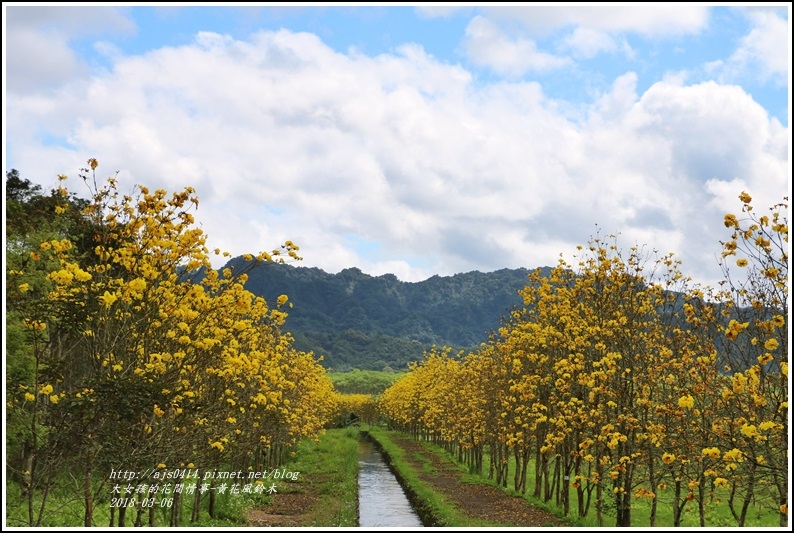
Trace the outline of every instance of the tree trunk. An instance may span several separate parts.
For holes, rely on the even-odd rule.
[[[514,456],[516,465],[514,477],[514,489],[517,493],[520,490],[522,473],[523,457],[522,449],[521,449],[517,445],[514,449]]]
[[[91,482],[92,481],[93,465],[93,458],[89,458],[84,477],[83,491],[84,503],[84,527],[91,527],[93,519],[93,498]]]
[[[627,480],[623,487],[624,488],[624,492],[617,494],[616,503],[618,508],[617,511],[617,518],[618,516],[617,525],[619,527],[631,527],[631,498],[630,485],[628,489],[625,487],[631,483]]]
[[[191,522],[194,522],[198,520],[200,515],[201,493],[200,488],[201,486],[198,480],[195,489],[193,507],[191,515]],[[200,470],[197,475],[197,480],[202,479]]]
[[[705,517],[706,513],[705,502],[705,484],[706,480],[705,475],[701,472],[700,478],[700,482],[698,486],[698,507],[699,511],[700,527],[705,527]]]
[[[554,473],[552,491],[555,496],[556,503],[558,506],[562,503],[561,500],[562,469],[561,459],[559,455],[555,456],[554,469]]]
[[[657,484],[655,469],[655,463],[652,452],[651,447],[647,445],[646,450],[646,455],[648,458],[647,468],[648,466],[648,474],[650,489],[655,494],[652,500],[649,521],[649,527],[655,527],[656,521],[658,502],[658,497],[656,496],[657,490]]]
[[[755,469],[753,466],[751,469],[749,478],[746,487],[746,491],[742,507],[740,519],[739,527],[744,527],[749,506],[752,500],[754,495],[755,473]]]
[[[596,502],[597,524],[598,527],[603,527],[604,522],[603,517],[603,490],[602,486],[603,480],[603,468],[601,465],[600,461],[596,461],[596,470],[598,481],[596,485]]]
[[[493,480],[495,472],[494,455],[495,446],[493,442],[489,445],[490,451],[489,472],[488,479]]]
[[[173,491],[173,501],[171,509],[169,527],[179,527],[181,519],[181,489],[180,492]]]
[[[215,514],[216,492],[214,489],[216,480],[215,479],[215,475],[213,475],[213,478],[210,484],[209,497],[209,501],[208,512],[210,517],[214,519],[216,518]],[[217,473],[217,469],[215,469],[215,473]]]
[[[779,509],[782,509],[784,505],[788,505],[788,492],[787,479],[779,480],[778,476],[776,476],[777,483],[776,483],[779,495],[779,501],[780,505]],[[779,513],[779,526],[783,528],[788,527],[788,515],[781,510]],[[779,481],[783,481],[782,483]]]
[[[673,506],[673,527],[680,527],[683,508],[681,504],[681,481],[676,481],[675,484]]]
[[[142,527],[142,516],[143,512],[142,501],[138,503],[138,506],[136,510],[135,527]]]
[[[118,527],[126,527],[126,513],[127,509],[126,505],[124,506],[119,507],[118,516]],[[126,497],[126,493],[125,491],[125,495]]]
[[[542,484],[543,474],[543,468],[542,461],[543,461],[540,450],[539,444],[536,448],[535,457],[535,464],[536,468],[535,473],[535,484],[533,492],[533,496],[538,499],[541,497]]]

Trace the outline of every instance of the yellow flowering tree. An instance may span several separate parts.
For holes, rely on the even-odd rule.
[[[337,409],[335,419],[336,424],[341,426],[363,422],[369,424],[375,424],[379,418],[378,404],[376,399],[373,395],[367,394],[343,394],[337,393],[336,400]]]
[[[533,496],[549,500],[556,493],[558,501],[567,507],[567,495],[562,492],[562,485],[571,468],[570,457],[559,453],[556,446],[564,441],[568,445],[577,438],[565,428],[566,420],[560,415],[566,404],[555,391],[569,386],[572,375],[565,372],[569,350],[568,339],[576,336],[574,331],[579,325],[572,320],[571,291],[574,281],[574,273],[562,262],[547,274],[540,269],[529,273],[529,284],[519,292],[525,308],[513,311],[510,324],[502,330],[510,332],[497,342],[507,367],[502,371],[509,377],[508,383],[510,394],[507,398],[510,402],[501,404],[506,416],[499,415],[501,420],[507,421],[507,440],[516,444],[516,490],[525,489],[528,461],[534,446],[535,473]]]
[[[768,213],[760,214],[754,210],[750,194],[743,192],[738,196],[741,203],[741,215],[725,214],[724,225],[731,232],[730,238],[721,243],[723,247],[721,266],[725,277],[720,295],[725,320],[719,340],[724,359],[721,363],[729,380],[721,390],[724,407],[722,418],[715,423],[715,432],[725,452],[725,477],[732,487],[729,505],[739,526],[744,524],[750,503],[758,492],[773,491],[782,528],[788,524],[788,444],[790,440],[788,421],[788,357],[789,349],[787,329],[788,305],[788,198],[768,209]]]
[[[415,363],[410,363],[408,372],[400,376],[389,388],[384,391],[379,400],[379,409],[388,419],[391,427],[407,432],[418,439],[422,431],[420,420],[423,413],[421,403],[422,386],[420,382],[419,374],[416,370],[419,366]]]
[[[49,251],[52,247],[60,247],[73,242],[82,250],[94,227],[78,213],[87,203],[60,186],[44,196],[40,188],[21,178],[16,170],[6,173],[6,239],[5,243],[6,305],[5,350],[4,359],[6,371],[7,409],[6,442],[9,453],[7,464],[12,478],[20,482],[22,495],[27,501],[27,524],[40,524],[44,514],[34,502],[37,494],[47,494],[56,470],[68,465],[68,459],[54,452],[61,444],[56,437],[60,433],[42,429],[52,424],[61,427],[63,422],[54,414],[61,397],[52,379],[53,371],[46,359],[51,348],[53,304],[46,297],[53,285],[51,275],[62,268]],[[79,271],[68,271],[63,276],[82,277],[86,273]],[[59,183],[66,178],[59,175]]]
[[[93,525],[93,509],[98,492],[107,490],[107,475],[115,468],[139,472],[194,463],[201,470],[218,468],[229,463],[253,465],[260,448],[270,466],[284,459],[286,451],[301,437],[318,435],[335,409],[331,381],[313,355],[293,350],[291,337],[282,331],[287,297],[279,298],[274,308],[244,289],[247,268],[289,258],[298,259],[298,247],[289,241],[276,250],[248,258],[244,268],[213,271],[202,230],[195,228],[191,210],[199,205],[193,188],[170,195],[138,185],[134,194],[121,195],[114,177],[102,188],[95,187],[96,160],[90,160],[81,177],[96,188],[92,202],[80,208],[92,231],[78,244],[67,238],[41,240],[29,269],[46,269],[46,284],[41,292],[27,291],[25,273],[18,274],[19,307],[29,328],[36,361],[36,380],[12,407],[34,406],[31,433],[48,437],[34,448],[40,466],[52,461],[63,467],[71,460],[81,474],[85,526]],[[34,486],[37,474],[56,474],[40,469],[28,473]],[[118,523],[124,526],[126,508],[120,508]],[[179,516],[172,516],[172,525],[179,525]],[[149,525],[154,525],[154,513],[149,514]]]

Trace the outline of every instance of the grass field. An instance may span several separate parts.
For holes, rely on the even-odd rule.
[[[340,526],[355,527],[357,520],[358,431],[353,428],[343,429],[332,429],[316,441],[307,439],[299,443],[294,458],[280,468],[290,472],[299,472],[298,481],[310,483],[317,498],[316,505],[307,510],[307,526]],[[197,520],[191,521],[194,504],[194,496],[184,496],[181,505],[181,527],[225,527],[246,525],[248,510],[255,508],[266,508],[271,499],[266,491],[234,494],[230,491],[216,492],[215,518],[208,515],[208,492],[200,500],[201,509]],[[80,477],[79,472],[63,472],[49,493],[40,525],[44,527],[80,527],[84,525],[84,507],[76,482]],[[6,479],[6,526],[23,527],[29,525],[28,502],[21,497],[20,486]],[[100,496],[96,499],[93,515],[93,526],[108,526],[110,522],[110,497],[114,486],[107,484],[96,489]],[[170,517],[167,496],[156,496],[153,508],[154,526],[168,526]],[[137,509],[127,509],[126,526],[134,526]],[[285,491],[290,480],[273,481],[278,491]],[[34,525],[38,519],[41,497],[34,501]],[[143,526],[149,524],[149,509],[144,509],[141,517]],[[267,481],[263,489],[272,483]]]

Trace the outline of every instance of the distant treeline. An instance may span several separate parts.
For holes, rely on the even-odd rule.
[[[356,369],[352,371],[343,373],[335,372],[329,374],[336,390],[343,394],[359,394],[376,395],[380,394],[393,384],[395,380],[403,374],[402,372],[388,372]]]

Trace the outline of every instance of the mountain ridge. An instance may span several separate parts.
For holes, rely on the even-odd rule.
[[[401,281],[393,273],[374,276],[365,273],[356,267],[348,267],[333,275],[319,268],[273,263],[260,264],[236,256],[226,264],[236,272],[247,272],[246,289],[274,303],[280,295],[286,294],[292,304],[284,329],[294,335],[296,348],[322,356],[325,367],[342,372],[356,367],[364,370],[403,370],[409,362],[420,359],[424,351],[433,345],[445,345],[460,349],[472,348],[487,340],[489,333],[497,329],[503,316],[522,303],[517,291],[527,285],[530,268],[502,269],[486,273],[473,271],[446,276],[435,275],[422,281],[412,282]]]

